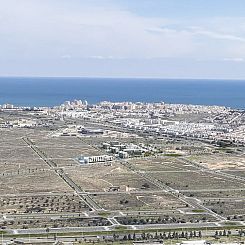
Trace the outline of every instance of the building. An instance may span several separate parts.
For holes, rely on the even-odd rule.
[[[14,109],[14,105],[10,104],[4,104],[3,106],[2,104],[2,109]]]
[[[119,151],[119,155],[118,153],[119,158],[120,158],[124,159],[129,157],[128,153],[123,151]]]
[[[108,143],[103,143],[102,145],[103,149],[109,149],[110,148],[110,144]]]
[[[112,161],[113,159],[113,157],[108,155],[92,156],[84,156],[82,155],[78,158],[79,162],[79,163],[83,164],[96,163],[105,162]]]
[[[102,129],[90,129],[86,128],[86,130],[84,127],[82,130],[81,128],[78,132],[82,134],[89,135],[100,135],[104,133]]]
[[[110,192],[119,191],[120,190],[120,186],[110,186],[108,191]]]
[[[108,143],[104,142],[102,145],[102,148],[106,150],[108,152],[115,154],[120,158],[127,158],[130,156],[141,156],[145,153],[149,151],[149,149],[144,148],[141,146],[136,145],[132,144],[121,144],[120,142],[116,141],[112,141]]]

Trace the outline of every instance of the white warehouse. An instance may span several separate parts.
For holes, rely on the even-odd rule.
[[[79,162],[79,163],[83,164],[94,163],[105,162],[112,161],[113,160],[113,156],[106,155],[92,156],[84,156],[82,155],[78,158]]]

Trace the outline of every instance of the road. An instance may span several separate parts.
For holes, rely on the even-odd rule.
[[[189,206],[195,209],[202,209],[206,211],[206,212],[220,221],[224,221],[227,219],[226,218],[214,212],[210,209],[203,205],[200,200],[186,196],[184,193],[180,193],[180,191],[170,187],[148,173],[143,171],[141,171],[134,166],[134,164],[130,163],[126,160],[116,159],[117,163],[118,162],[125,167],[130,171],[146,180],[147,181],[162,190],[164,190],[171,195],[175,197]],[[198,169],[200,169],[203,171],[207,169],[202,169],[199,165],[190,161],[188,161],[188,163],[194,166]],[[90,144],[90,146],[96,149],[101,151],[102,150],[95,146]],[[184,162],[187,160],[185,159],[181,159],[179,160]]]
[[[187,204],[191,207],[198,209],[202,209],[204,210],[212,216],[221,221],[225,221],[227,219],[222,216],[214,212],[208,208],[203,205],[198,199],[192,198],[186,196],[182,193],[179,192],[179,190],[174,189],[168,186],[161,182],[157,179],[150,175],[144,172],[140,171],[137,170],[133,165],[134,164],[129,163],[126,161],[118,161],[130,170],[156,186],[167,191],[170,194],[177,198],[181,201]]]
[[[22,138],[25,143],[45,162],[49,167],[55,171],[57,175],[63,179],[76,193],[92,210],[99,211],[103,210],[103,208],[97,203],[79,186],[60,168],[58,168],[56,163],[52,161],[52,159],[47,157],[47,155],[43,152],[28,138]],[[83,195],[81,194],[82,192],[83,194]]]
[[[123,231],[129,230],[134,231],[141,231],[162,230],[174,230],[172,231],[179,229],[197,229],[204,230],[207,228],[212,228],[217,229],[217,228],[221,230],[226,229],[226,225],[224,223],[220,222],[208,222],[206,223],[189,223],[167,224],[155,224],[133,225],[119,225],[120,228],[124,228],[120,230]],[[56,234],[63,233],[61,234],[78,233],[83,233],[99,232],[97,233],[103,232],[101,233],[108,231],[121,231],[117,229],[118,225],[119,224],[114,224],[116,225],[106,226],[101,226],[79,227],[73,227],[53,228],[49,228],[48,232],[46,228],[21,229],[7,230],[9,234],[28,234],[32,235],[37,234],[49,234],[49,233]],[[242,225],[241,222],[237,222],[237,225],[240,226]]]
[[[134,164],[127,162],[129,161],[116,159],[119,163],[125,167],[130,171],[144,179],[160,189],[156,191],[150,191],[151,193],[156,192],[160,192],[169,193],[192,208],[205,210],[209,214],[216,218],[218,222],[206,223],[199,223],[169,224],[149,224],[143,225],[125,226],[126,229],[137,230],[163,229],[192,228],[215,227],[222,227],[222,222],[227,220],[222,216],[213,212],[213,211],[203,205],[200,200],[187,196],[182,192],[164,184],[163,182],[146,172],[141,171],[134,166]],[[103,210],[102,207],[91,198],[91,194],[109,194],[114,195],[122,192],[100,192],[88,193],[83,190],[65,173],[63,169],[57,167],[57,165],[53,162],[51,158],[47,157],[45,153],[41,152],[28,138],[23,138],[23,139],[39,157],[65,181],[90,208],[96,211]],[[101,232],[115,229],[118,225],[122,226],[118,222],[113,216],[108,218],[112,225],[110,226],[82,227],[51,228],[50,227],[50,232],[55,233],[84,232]],[[234,176],[226,173],[210,170],[199,165],[199,164],[184,158],[181,158],[180,161],[190,164],[196,167],[197,170],[219,175],[226,178],[230,178],[237,181],[237,180],[245,183],[245,178],[241,177]],[[18,229],[13,231],[14,233],[19,234],[37,234],[46,233],[46,229]],[[58,214],[52,217],[55,218],[60,217]],[[95,145],[90,145],[93,147],[97,149]],[[141,192],[144,193],[148,193],[145,190]],[[141,193],[140,191],[135,191],[135,193]],[[121,215],[125,215],[122,212]]]
[[[37,244],[58,244],[58,242],[61,242],[65,244],[73,244],[73,242],[78,241],[85,241],[86,238],[87,242],[89,240],[97,242],[98,240],[103,241],[105,237],[105,239],[114,241],[112,240],[114,239],[113,235],[98,235],[100,236],[92,235],[85,235],[81,234],[77,235],[74,234],[70,236],[68,235],[64,236],[59,235],[59,233],[55,234],[57,235],[48,235],[47,233],[47,237],[40,238],[31,236],[24,238],[25,237],[21,238],[2,237],[2,244],[12,244],[13,241],[26,243]],[[202,232],[202,238],[209,238],[213,236],[214,236],[215,232],[211,230],[206,230]],[[124,234],[118,234],[116,239],[119,240],[123,241]],[[230,236],[237,236],[238,232],[235,230],[230,230],[231,232]],[[141,238],[141,232],[135,232],[135,237],[137,238]],[[151,233],[153,236],[157,233],[153,232]],[[197,240],[194,237],[193,240]],[[232,237],[231,239],[228,240],[232,240]]]

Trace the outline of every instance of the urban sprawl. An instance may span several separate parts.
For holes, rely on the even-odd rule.
[[[2,244],[177,244],[245,244],[245,110],[217,106],[170,104],[162,102],[155,103],[111,102],[105,101],[95,104],[80,100],[63,102],[60,106],[46,107],[27,107],[5,104],[0,106],[0,165],[0,232],[2,236]]]

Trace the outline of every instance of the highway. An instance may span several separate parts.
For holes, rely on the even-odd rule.
[[[12,243],[13,241],[20,242],[35,244],[58,244],[58,242],[63,242],[66,244],[73,244],[73,242],[78,241],[83,241],[88,240],[95,241],[95,243],[98,239],[100,240],[104,240],[104,238],[108,240],[113,240],[113,235],[111,234],[107,234],[96,236],[97,235],[80,234],[74,235],[76,234],[70,235],[60,235],[58,232],[57,234],[47,235],[47,237],[32,237],[32,236],[20,238],[15,238],[7,237],[3,236],[1,240],[3,244]],[[207,229],[201,233],[203,238],[208,238],[214,236],[215,232]],[[231,234],[229,235],[233,236],[238,235],[237,231],[233,229],[234,230],[230,230]],[[124,234],[118,234],[117,236],[117,240],[123,240]],[[141,238],[141,232],[139,232],[135,231],[135,237],[137,238]],[[150,234],[155,235],[155,231]],[[195,238],[192,239],[195,240]],[[159,231],[158,234],[160,233]]]
[[[217,228],[221,230],[226,229],[226,225],[224,223],[220,222],[209,222],[205,223],[195,223],[163,224],[155,224],[133,225],[120,225],[116,224],[109,226],[101,226],[79,227],[71,227],[53,228],[49,228],[48,232],[46,228],[21,229],[7,230],[6,231],[10,234],[28,234],[32,235],[39,234],[47,234],[51,233],[55,234],[64,233],[62,234],[77,233],[86,233],[88,234],[92,232],[104,232],[109,231],[113,232],[114,231],[118,231],[117,227],[124,228],[120,230],[123,231],[129,230],[134,231],[146,231],[150,232],[152,230],[173,230],[171,231],[182,229],[196,229],[205,230],[206,228],[211,229],[211,228],[216,229],[218,229]],[[236,222],[238,227],[239,226],[243,226],[241,222]]]
[[[57,233],[61,233],[82,232],[95,232],[112,231],[116,231],[118,226],[118,224],[113,224],[115,225],[107,226],[101,226],[79,227],[75,227],[53,228],[49,228],[49,232],[47,232],[46,228],[23,229],[5,230],[10,233],[15,234],[38,234]],[[185,228],[186,229],[191,229],[191,228],[195,229],[199,228],[202,229],[207,227],[214,228],[221,227],[223,226],[218,224],[220,223],[211,222],[209,223],[190,223],[168,224],[156,224],[134,225],[119,225],[120,227],[124,227],[125,230],[146,230],[157,229],[162,230],[160,229],[172,230]]]

